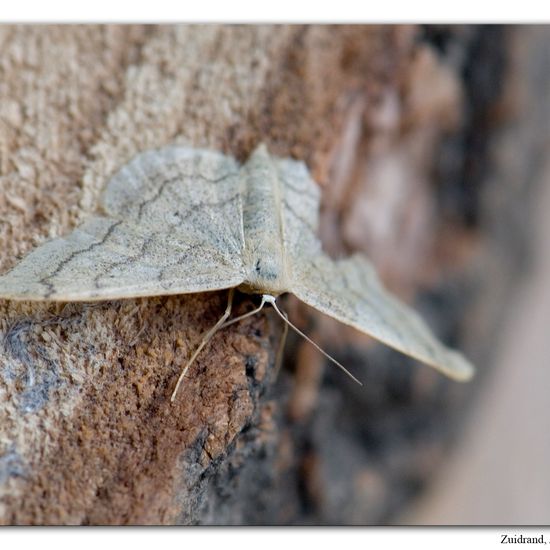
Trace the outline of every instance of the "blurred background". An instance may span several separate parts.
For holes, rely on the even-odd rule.
[[[502,293],[502,311],[488,357],[489,368],[473,384],[479,384],[467,420],[450,456],[434,475],[426,492],[401,519],[405,523],[417,524],[484,525],[547,525],[550,520],[550,430],[550,270],[550,164],[549,160],[550,134],[548,67],[550,56],[550,28],[524,27],[508,28],[515,37],[515,65],[508,84],[517,93],[515,116],[509,121],[508,138],[493,145],[493,153],[510,166],[521,166],[533,152],[532,164],[525,172],[511,171],[510,185],[516,189],[509,217],[501,220],[502,253],[513,257],[512,244],[516,234],[524,234],[523,249],[517,257],[517,267],[513,270],[515,279],[509,293]],[[487,206],[494,206],[506,192],[502,189],[493,194]],[[513,218],[521,220],[515,229]]]
[[[516,290],[507,297],[506,311],[495,341],[491,370],[484,379],[469,413],[464,433],[460,434],[450,457],[434,476],[425,494],[412,504],[411,508],[400,520],[408,524],[471,525],[547,525],[550,519],[550,434],[548,428],[550,413],[550,249],[549,245],[550,231],[550,167],[547,162],[542,172],[536,202],[531,208],[533,231],[531,242],[532,263],[526,266]]]

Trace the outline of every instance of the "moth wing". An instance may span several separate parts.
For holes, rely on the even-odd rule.
[[[454,379],[461,381],[467,381],[474,373],[474,367],[458,352],[444,346],[434,335],[418,314],[389,294],[383,287],[371,263],[364,257],[357,255],[341,261],[334,261],[323,253],[312,258],[303,260],[296,258],[291,291],[302,301],[320,311],[416,359],[433,367]]]
[[[307,257],[321,253],[321,244],[317,236],[319,221],[319,210],[321,195],[319,187],[312,178],[303,162],[287,159],[281,159],[273,158],[273,162],[276,168],[282,191],[282,224],[284,247],[285,252],[289,258],[300,258]]]
[[[208,291],[238,286],[244,279],[242,260],[242,193],[238,167],[233,159],[217,153],[181,147],[169,147],[156,151],[149,151],[140,155],[119,171],[108,184],[103,199],[103,206],[108,216],[91,218],[67,236],[46,243],[32,252],[0,279],[0,297],[25,300],[96,300]]]
[[[167,250],[166,235],[146,235],[137,227],[107,218],[92,218],[66,237],[52,240],[33,251],[10,271],[0,278],[0,298],[31,300],[82,301],[199,292],[238,286],[244,279],[239,257],[225,256],[207,243],[191,243],[187,245],[177,242],[178,246]]]

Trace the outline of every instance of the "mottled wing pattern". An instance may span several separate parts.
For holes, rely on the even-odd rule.
[[[414,311],[391,296],[382,286],[370,262],[364,257],[357,255],[341,261],[335,261],[323,254],[310,258],[298,257],[293,258],[293,281],[291,292],[308,305],[390,346],[439,370],[456,380],[468,380],[474,372],[473,366],[461,354],[446,347],[438,341],[424,322]]]
[[[103,197],[104,217],[93,217],[67,236],[46,243],[34,251],[0,279],[0,296],[12,299],[55,300],[89,300],[199,292],[237,286],[243,281],[242,250],[244,245],[242,221],[242,193],[239,167],[234,159],[218,153],[182,147],[168,147],[142,153],[121,169],[109,182]]]

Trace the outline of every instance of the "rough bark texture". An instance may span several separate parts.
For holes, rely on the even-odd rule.
[[[527,189],[541,159],[539,119],[524,123],[524,104],[548,90],[546,80],[527,83],[528,91],[514,89],[516,70],[529,60],[535,72],[544,70],[544,58],[532,58],[550,40],[544,30],[529,28],[358,26],[207,26],[42,26],[0,27],[0,270],[6,270],[38,243],[68,231],[96,209],[98,196],[110,174],[140,151],[173,142],[216,148],[242,159],[262,140],[276,154],[305,160],[323,189],[322,236],[327,250],[335,256],[363,250],[374,260],[388,286],[408,302],[414,301],[445,341],[469,349],[485,370],[488,338],[522,254],[526,224],[505,227],[504,216],[519,216],[513,198]],[[287,348],[285,368],[275,382],[272,369],[281,333],[280,323],[266,312],[218,334],[193,367],[173,407],[168,398],[189,352],[224,310],[225,292],[88,304],[40,304],[0,301],[0,522],[7,524],[361,524],[389,522],[443,460],[469,391],[335,323],[319,317],[290,299],[285,303],[291,317],[366,382],[358,388],[324,363],[309,347],[294,339]],[[519,151],[532,162],[517,163],[513,179],[499,156],[509,154],[497,136],[504,125],[525,133]],[[250,298],[241,297],[237,308],[250,308]],[[473,310],[481,312],[470,325]]]

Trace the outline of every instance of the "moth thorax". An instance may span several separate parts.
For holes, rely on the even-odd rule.
[[[275,255],[271,256],[262,256],[255,257],[251,264],[247,279],[245,286],[255,293],[269,293],[277,295],[287,291],[285,283],[285,274],[282,262],[280,256]]]

